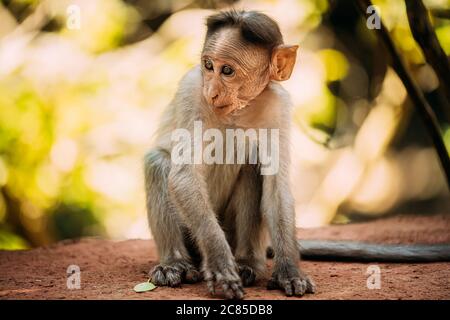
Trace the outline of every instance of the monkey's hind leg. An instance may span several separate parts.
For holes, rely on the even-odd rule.
[[[147,208],[149,224],[158,249],[160,260],[160,264],[156,265],[149,273],[152,282],[157,285],[162,286],[179,286],[182,282],[193,283],[201,280],[201,276],[197,268],[193,265],[192,260],[186,245],[189,240],[182,223],[181,218],[176,210],[169,200],[167,188],[167,179],[170,171],[171,163],[170,154],[166,151],[158,148],[150,151],[145,157],[145,183]]]
[[[235,258],[238,265],[240,276],[244,286],[251,286],[255,281],[258,276],[262,275],[265,269],[265,239],[263,230],[262,217],[260,209],[260,201],[262,193],[261,182],[261,178],[256,166],[246,165],[242,167],[230,204],[235,214],[235,228],[236,232],[235,237],[236,242],[235,253]]]

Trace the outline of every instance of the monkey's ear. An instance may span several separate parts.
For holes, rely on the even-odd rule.
[[[294,67],[296,60],[296,54],[299,47],[298,45],[280,45],[273,49],[271,64],[271,80],[281,81],[288,80],[290,77]]]

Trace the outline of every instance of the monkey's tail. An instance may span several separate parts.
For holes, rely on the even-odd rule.
[[[427,262],[450,261],[450,243],[438,244],[414,244],[410,245],[402,244],[379,244],[349,241],[321,240],[298,240],[300,255],[304,260],[351,261],[358,262],[380,261],[381,262]],[[269,247],[266,254],[269,258],[273,257],[273,249]]]
[[[326,260],[367,261],[405,262],[427,262],[450,261],[450,243],[440,244],[414,244],[410,245],[394,244],[378,244],[361,242],[343,241],[311,240],[299,240],[300,254],[304,259],[315,260]]]

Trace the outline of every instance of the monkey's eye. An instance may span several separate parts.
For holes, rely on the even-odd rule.
[[[212,60],[207,59],[209,60],[205,60],[204,63],[204,67],[208,70],[213,70],[213,65],[211,61]]]
[[[233,75],[234,74],[234,70],[229,66],[225,65],[224,67],[223,65],[222,72],[223,74],[229,76]]]

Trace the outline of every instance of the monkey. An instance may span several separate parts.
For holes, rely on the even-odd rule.
[[[289,137],[292,103],[288,93],[279,83],[289,79],[296,61],[298,45],[285,45],[277,23],[265,14],[255,11],[228,10],[211,15],[206,20],[207,29],[199,64],[192,68],[180,81],[176,94],[165,110],[155,135],[155,143],[144,158],[146,202],[148,220],[158,252],[160,261],[148,274],[155,285],[176,287],[184,283],[193,283],[205,280],[209,291],[213,296],[220,287],[226,299],[243,299],[244,287],[250,286],[265,273],[266,257],[273,258],[273,270],[266,288],[282,290],[288,296],[299,296],[316,291],[314,281],[299,268],[300,255],[305,259],[370,261],[429,261],[450,260],[450,245],[421,246],[383,245],[347,242],[296,239],[294,202],[289,183]],[[229,129],[277,129],[279,140],[276,146],[279,156],[277,173],[264,175],[260,158],[256,163],[248,160],[253,149],[246,147],[246,163],[206,163],[199,161],[180,163],[173,161],[174,148],[173,132],[182,129],[193,135],[197,121],[206,129],[216,129],[220,134]],[[188,156],[195,152],[199,145],[191,141],[184,144]],[[253,141],[253,147],[261,148],[260,141]],[[199,143],[204,148],[204,140]]]
[[[314,292],[315,284],[299,267],[299,257],[295,233],[295,220],[294,201],[289,184],[289,137],[292,103],[288,93],[279,82],[289,79],[295,63],[298,45],[285,45],[278,23],[261,12],[228,10],[209,16],[206,20],[207,29],[199,65],[192,68],[180,81],[176,94],[165,110],[155,136],[155,144],[146,155],[144,161],[146,200],[149,224],[159,255],[160,262],[150,272],[151,281],[157,285],[178,286],[182,283],[192,283],[204,279],[212,296],[219,287],[226,299],[243,299],[244,287],[252,285],[265,271],[267,241],[269,237],[275,253],[272,274],[268,284],[268,289],[280,289],[288,296],[299,296]],[[174,144],[172,133],[179,128],[194,134],[194,124],[199,121],[205,129],[215,129],[222,133],[230,129],[251,129],[276,130],[278,141],[271,148],[279,150],[277,173],[262,175],[262,162],[228,163],[179,163],[172,161]],[[247,148],[246,160],[252,152],[261,148],[261,143],[252,139],[252,148]],[[192,153],[197,145],[188,145]]]

